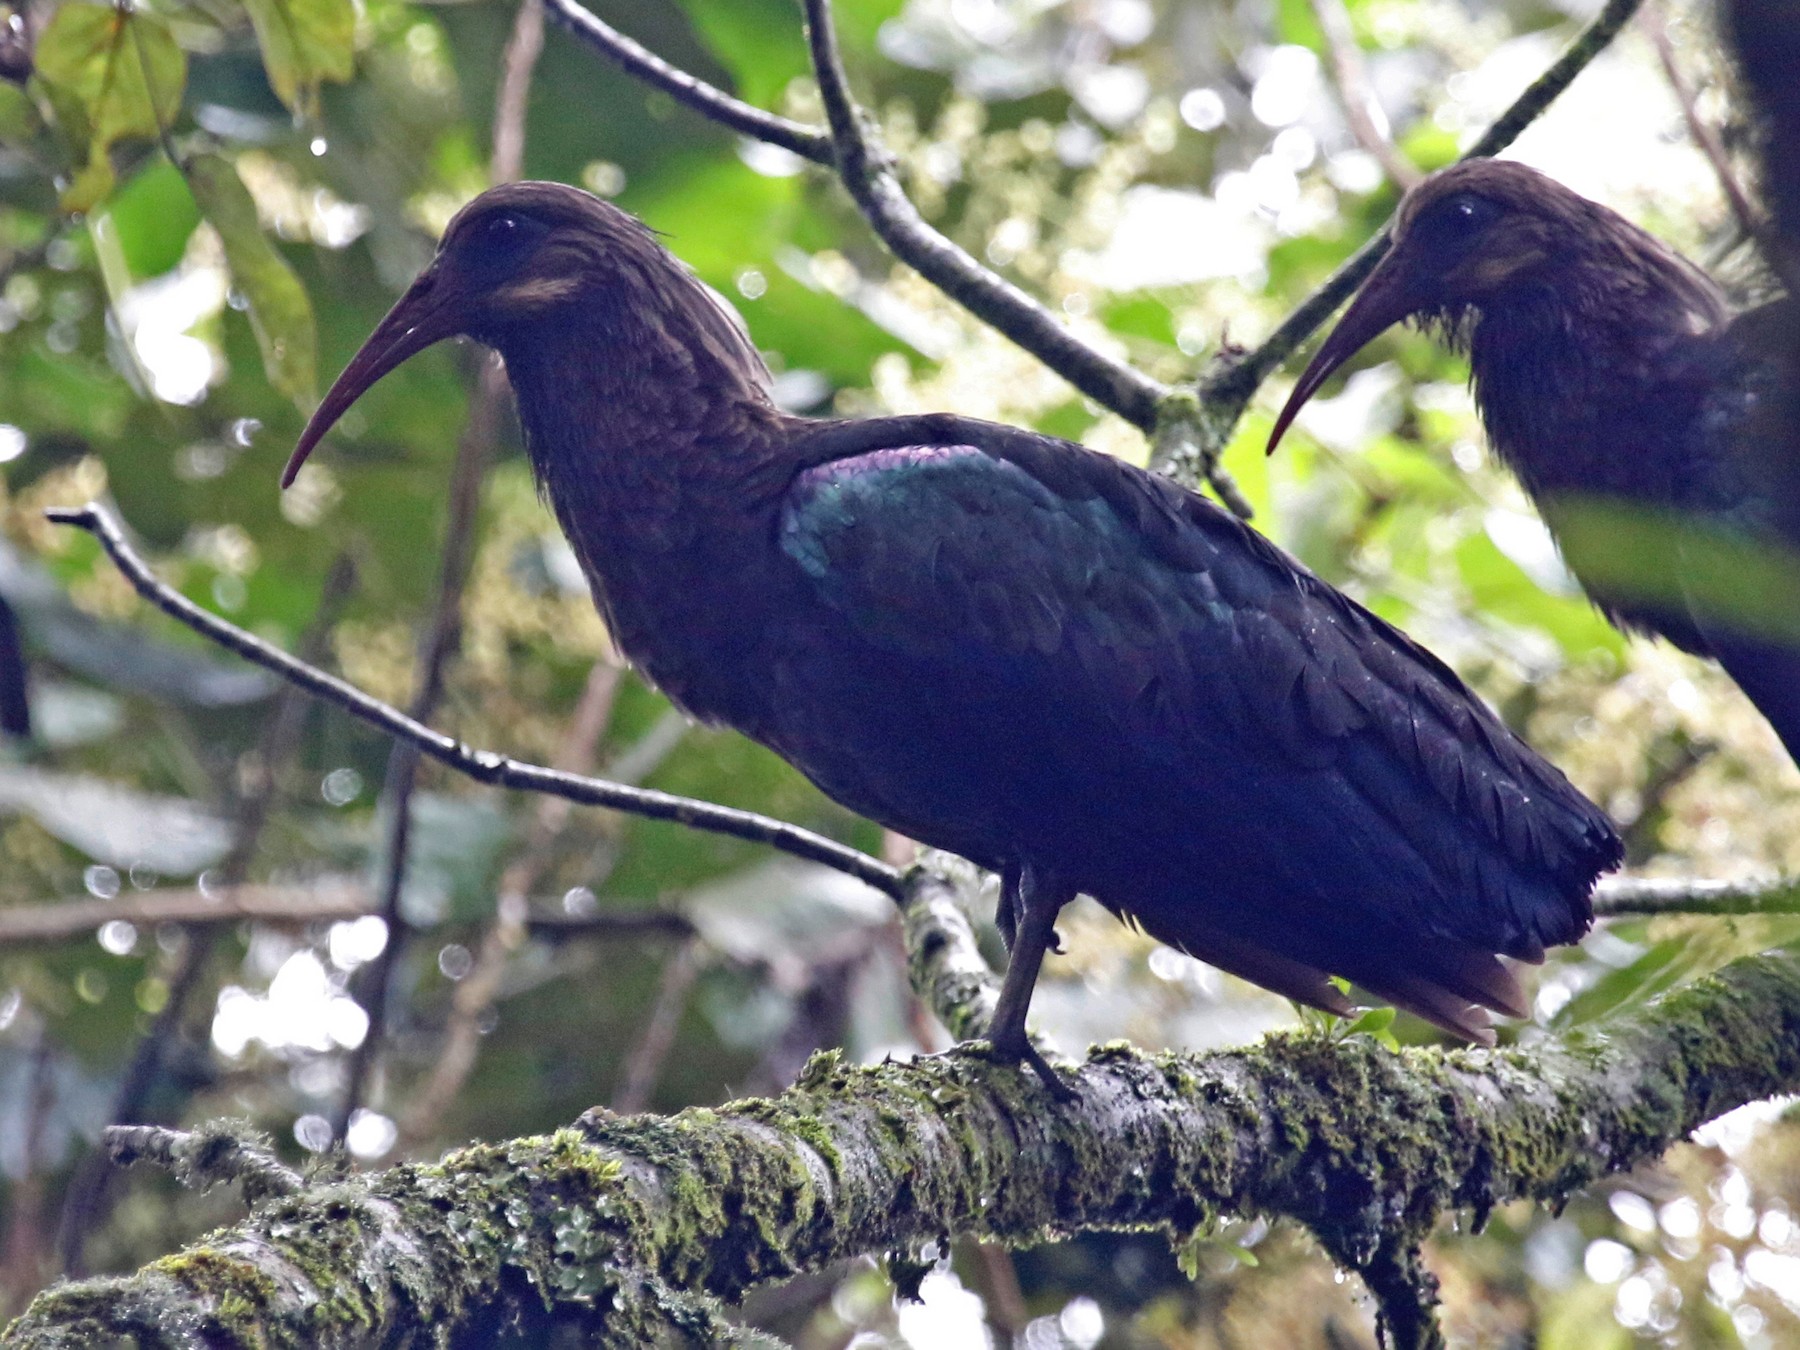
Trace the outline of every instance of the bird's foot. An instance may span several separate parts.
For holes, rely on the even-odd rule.
[[[994,1058],[1009,1064],[1024,1064],[1035,1073],[1054,1099],[1061,1103],[1071,1103],[1078,1100],[1078,1094],[1063,1074],[1049,1063],[1041,1053],[1026,1039],[1021,1037],[1015,1045],[1010,1039],[990,1042]]]

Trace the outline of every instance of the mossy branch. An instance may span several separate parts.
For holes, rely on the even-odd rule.
[[[101,1344],[321,1346],[409,1344],[555,1316],[606,1346],[724,1335],[720,1306],[758,1283],[954,1232],[1017,1245],[1077,1231],[1151,1225],[1180,1236],[1215,1214],[1285,1216],[1305,1224],[1343,1266],[1403,1282],[1411,1248],[1450,1209],[1486,1213],[1516,1197],[1553,1203],[1599,1178],[1653,1158],[1700,1123],[1741,1104],[1800,1086],[1800,957],[1779,953],[1744,959],[1596,1035],[1575,1032],[1524,1050],[1390,1053],[1366,1037],[1277,1036],[1254,1048],[1205,1055],[1151,1054],[1103,1046],[1071,1077],[1078,1100],[1058,1107],[1033,1076],[970,1051],[861,1069],[826,1053],[782,1096],[655,1118],[592,1113],[553,1135],[454,1150],[433,1166],[407,1165],[263,1201],[245,1221],[129,1277],[66,1285],[41,1295],[3,1340],[19,1350]],[[1412,1343],[1430,1343],[1429,1319]]]
[[[193,1132],[183,1132],[150,1125],[112,1126],[105,1133],[105,1142],[112,1162],[125,1168],[142,1162],[168,1171],[184,1185],[201,1191],[220,1184],[239,1184],[251,1204],[272,1196],[294,1194],[303,1188],[302,1176],[279,1161],[267,1136],[245,1121],[223,1120],[210,1122]]]

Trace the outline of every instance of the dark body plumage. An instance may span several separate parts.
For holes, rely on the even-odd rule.
[[[1001,922],[1015,953],[994,1038],[1008,1053],[1025,1054],[1024,1007],[1059,905],[1082,890],[1172,945],[1312,1004],[1342,1010],[1333,972],[1470,1036],[1485,1026],[1471,1004],[1521,1012],[1518,989],[1493,953],[1530,958],[1585,931],[1594,876],[1618,861],[1619,843],[1604,816],[1513,735],[1438,661],[1221,511],[1169,482],[1067,442],[966,418],[933,415],[831,423],[786,417],[767,400],[765,368],[732,316],[629,216],[567,187],[521,183],[477,198],[449,228],[436,260],[339,380],[302,439],[295,464],[359,392],[409,353],[453,332],[467,332],[505,354],[535,468],[621,647],[682,708],[770,745],[840,802],[910,836],[967,856],[1005,876]]]
[[[1476,399],[1492,445],[1537,503],[1577,578],[1609,619],[1627,631],[1661,635],[1689,652],[1717,658],[1800,758],[1800,588],[1800,572],[1777,554],[1756,560],[1756,545],[1800,546],[1800,466],[1793,463],[1793,440],[1765,422],[1778,373],[1776,340],[1800,324],[1800,307],[1785,299],[1733,318],[1718,287],[1707,276],[1624,218],[1518,163],[1478,159],[1439,172],[1409,192],[1396,217],[1393,247],[1309,365],[1277,424],[1272,447],[1300,407],[1337,366],[1386,327],[1409,317],[1434,327],[1468,353]],[[1735,559],[1749,559],[1733,596]]]

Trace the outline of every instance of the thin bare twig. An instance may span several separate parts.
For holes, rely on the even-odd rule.
[[[432,717],[444,693],[447,664],[461,644],[463,599],[474,554],[481,486],[498,441],[505,382],[495,359],[484,358],[453,469],[438,588],[430,624],[420,646],[418,683],[408,715],[420,723]],[[411,743],[397,742],[391,750],[383,794],[388,821],[381,913],[388,939],[377,957],[368,964],[358,994],[368,1018],[367,1033],[351,1054],[345,1087],[334,1122],[334,1137],[341,1139],[366,1092],[368,1078],[387,1036],[391,979],[403,955],[408,931],[401,910],[409,857],[412,802],[421,762],[421,751]],[[532,6],[528,3],[520,9],[521,22]]]
[[[798,826],[753,813],[650,789],[636,788],[517,761],[490,751],[475,750],[413,719],[337,677],[292,656],[208,612],[160,580],[126,540],[116,520],[96,502],[80,508],[58,508],[45,512],[48,519],[93,533],[137,593],[167,615],[219,645],[388,734],[415,744],[428,756],[478,782],[518,790],[533,791],[763,844],[785,853],[841,871],[898,900],[901,893],[900,872],[873,857]]]
[[[1662,739],[1652,746],[1648,757],[1649,774],[1637,791],[1637,809],[1630,818],[1615,818],[1625,846],[1625,867],[1639,866],[1660,851],[1657,835],[1664,820],[1669,796],[1719,750],[1717,742],[1680,735]]]
[[[233,925],[247,921],[279,926],[298,926],[351,920],[379,912],[373,892],[361,884],[334,879],[321,884],[297,885],[254,884],[124,893],[111,901],[83,897],[49,903],[0,907],[0,948],[56,943],[88,938],[107,922],[122,921],[147,929],[170,923],[189,927]],[[520,922],[526,930],[553,940],[582,936],[628,936],[647,933],[683,936],[692,931],[691,922],[671,909],[608,910],[582,915],[562,913],[542,902],[526,910]],[[544,798],[546,802],[567,806],[562,799]]]
[[[138,1123],[160,1075],[166,1056],[174,1046],[210,959],[218,931],[215,925],[191,929],[161,974],[167,989],[164,1004],[137,1043],[116,1090],[110,1120],[115,1126]],[[279,771],[297,747],[307,708],[292,688],[283,693],[250,760],[250,772],[240,776],[232,846],[217,868],[217,884],[231,887],[245,880],[272,810]],[[65,1196],[57,1237],[65,1273],[78,1274],[83,1270],[86,1236],[103,1225],[111,1200],[115,1172],[102,1154],[90,1154],[76,1171]],[[314,614],[300,647],[316,659],[323,654],[331,627],[354,586],[355,571],[351,558],[342,554],[327,573]]]
[[[163,924],[204,924],[237,923],[248,919],[290,924],[349,919],[371,912],[371,897],[361,885],[275,886],[251,884],[139,893],[126,892],[111,900],[84,898],[0,908],[0,947],[59,942],[91,935],[104,924],[117,921],[148,928]]]
[[[971,1239],[965,1248],[973,1257],[979,1291],[982,1295],[988,1321],[1002,1344],[1030,1343],[1024,1340],[1031,1314],[1020,1284],[1013,1252],[1003,1244]]]
[[[185,1186],[202,1191],[220,1183],[240,1185],[246,1201],[253,1205],[264,1199],[295,1194],[304,1188],[304,1178],[276,1157],[271,1141],[245,1121],[213,1121],[191,1132],[152,1126],[110,1126],[103,1140],[114,1164],[123,1168],[143,1163],[168,1171]]]
[[[1595,915],[1604,918],[1679,914],[1696,915],[1739,916],[1765,914],[1800,914],[1800,879],[1748,882],[1610,877],[1599,883],[1594,899]]]
[[[459,982],[452,997],[450,1014],[435,1066],[399,1118],[394,1150],[410,1150],[426,1140],[466,1081],[478,1058],[483,1023],[499,992],[509,958],[524,936],[527,912],[526,895],[543,872],[553,846],[569,815],[568,801],[547,796],[539,801],[530,836],[520,856],[504,870],[497,890],[496,911],[483,936],[469,973]],[[617,666],[605,660],[595,662],[568,730],[556,768],[577,773],[591,766],[596,747],[610,720],[621,672]]]
[[[43,1149],[44,1130],[56,1101],[55,1050],[40,1021],[33,1033],[30,1066],[19,1174],[9,1180],[4,1256],[0,1256],[0,1291],[10,1312],[23,1307],[33,1293],[44,1285],[49,1252],[42,1237],[47,1195]]]
[[[673,99],[708,119],[748,137],[780,147],[817,164],[829,167],[835,162],[830,138],[819,131],[754,107],[669,64],[571,0],[544,0],[550,15],[565,31],[639,80],[668,94]]]
[[[1344,0],[1310,0],[1312,12],[1323,34],[1334,82],[1351,132],[1359,145],[1379,162],[1388,178],[1403,190],[1412,188],[1423,176],[1418,168],[1405,158],[1376,120],[1380,109],[1371,84],[1361,48],[1357,43]]]
[[[627,1060],[610,1108],[620,1114],[634,1114],[646,1108],[675,1038],[690,992],[704,965],[702,947],[696,939],[689,939],[672,952],[664,964],[651,1013]]]
[[[496,95],[496,108],[489,176],[495,184],[517,181],[522,176],[528,106],[533,74],[542,51],[544,38],[544,12],[541,0],[521,0],[502,59],[500,80]]]
[[[900,185],[887,152],[876,143],[851,92],[836,39],[829,0],[803,0],[808,40],[820,96],[827,115],[838,175],[868,223],[890,250],[951,298],[1034,355],[1084,393],[1148,433],[1156,431],[1169,389],[1144,373],[1101,352],[1074,335],[1042,304],[996,274],[925,222]]]
[[[1800,295],[1800,278],[1790,274],[1785,265],[1785,256],[1768,217],[1753,204],[1742,185],[1716,132],[1698,114],[1696,93],[1681,70],[1661,7],[1653,3],[1645,8],[1641,17],[1683,116],[1690,137],[1709,162],[1739,226],[1791,293]]]
[[[1750,202],[1730,163],[1723,146],[1712,129],[1698,114],[1695,91],[1686,79],[1677,61],[1665,18],[1659,5],[1651,4],[1643,9],[1641,22],[1652,42],[1670,87],[1675,96],[1691,138],[1710,163],[1732,211],[1745,233],[1753,239],[1761,239],[1768,224]]]
[[[1552,64],[1483,133],[1464,155],[1465,159],[1492,157],[1511,144],[1554,101],[1618,34],[1640,8],[1643,0],[1608,0],[1604,7]]]
[[[819,92],[827,116],[840,179],[873,229],[895,254],[954,299],[1036,355],[1081,390],[1144,429],[1153,430],[1164,386],[1141,372],[1096,351],[1069,332],[1047,308],[977,262],[972,256],[928,226],[898,184],[888,152],[873,141],[849,87],[837,42],[829,0],[804,0],[807,34]]]

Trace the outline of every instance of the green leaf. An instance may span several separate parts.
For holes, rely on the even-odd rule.
[[[1204,1260],[1209,1253],[1219,1253],[1230,1257],[1240,1265],[1252,1268],[1260,1266],[1259,1258],[1249,1248],[1231,1240],[1217,1223],[1208,1222],[1197,1226],[1175,1251],[1178,1268],[1190,1280],[1199,1281],[1204,1273]]]
[[[180,110],[186,83],[186,57],[163,23],[141,12],[75,2],[58,9],[38,41],[36,74],[47,88],[71,138],[87,144],[87,161],[63,193],[62,205],[71,212],[89,209],[110,191],[114,180],[107,153],[114,142],[125,137],[159,137]]]
[[[139,172],[119,188],[106,207],[117,231],[119,244],[131,278],[140,280],[162,275],[178,265],[200,217],[194,198],[179,170],[164,157],[156,156]]]
[[[1425,172],[1430,172],[1454,162],[1459,157],[1460,149],[1456,133],[1438,126],[1428,118],[1416,123],[1400,141],[1399,148],[1403,155]]]
[[[200,804],[185,798],[139,792],[92,775],[55,773],[21,765],[0,766],[0,813],[29,815],[49,833],[96,861],[124,867],[144,866],[167,875],[193,875],[218,860],[231,844],[228,825]]]
[[[1396,1010],[1389,1005],[1369,1009],[1356,1018],[1346,1029],[1345,1035],[1365,1034],[1390,1050],[1397,1051],[1401,1048],[1391,1028],[1395,1020]]]
[[[1800,943],[1800,918],[1783,915],[1750,915],[1723,921],[1707,917],[1681,926],[1678,933],[1654,943],[1628,965],[1608,971],[1559,1011],[1549,1024],[1558,1031],[1588,1026],[1631,1013],[1671,990],[1691,983],[1740,957]]]
[[[128,387],[104,363],[78,353],[57,356],[39,344],[30,344],[0,370],[0,401],[7,409],[7,418],[34,436],[64,434],[106,440],[122,435],[135,400]]]
[[[1468,535],[1455,549],[1456,566],[1470,597],[1470,608],[1492,620],[1522,627],[1533,627],[1549,634],[1569,658],[1581,658],[1599,650],[1622,656],[1625,640],[1582,595],[1552,595],[1543,589],[1512,560],[1502,553],[1486,533]]]
[[[1204,1251],[1210,1241],[1210,1237],[1197,1230],[1181,1243],[1176,1252],[1177,1266],[1190,1281],[1198,1281],[1200,1274],[1200,1262]]]
[[[14,146],[37,134],[43,127],[37,110],[24,90],[16,85],[0,81],[0,141]]]
[[[245,0],[271,87],[283,103],[295,113],[315,113],[319,88],[324,81],[347,82],[353,74],[355,13],[351,0]]]
[[[186,166],[188,183],[202,214],[220,234],[232,279],[245,298],[270,384],[304,408],[316,398],[316,335],[314,314],[304,286],[261,230],[254,202],[231,162],[214,155],[199,155]]]
[[[683,7],[712,54],[732,74],[733,92],[751,104],[774,109],[788,81],[810,70],[803,30],[795,20],[794,7],[783,0],[684,0]]]
[[[1800,621],[1794,617],[1792,597],[1800,591],[1800,551],[1678,511],[1644,508],[1620,499],[1591,495],[1568,495],[1558,498],[1545,513],[1557,533],[1565,556],[1593,588],[1609,595],[1678,608],[1690,607],[1728,622],[1732,627],[1783,643],[1800,638]],[[1669,565],[1671,547],[1679,556],[1679,571]]]

